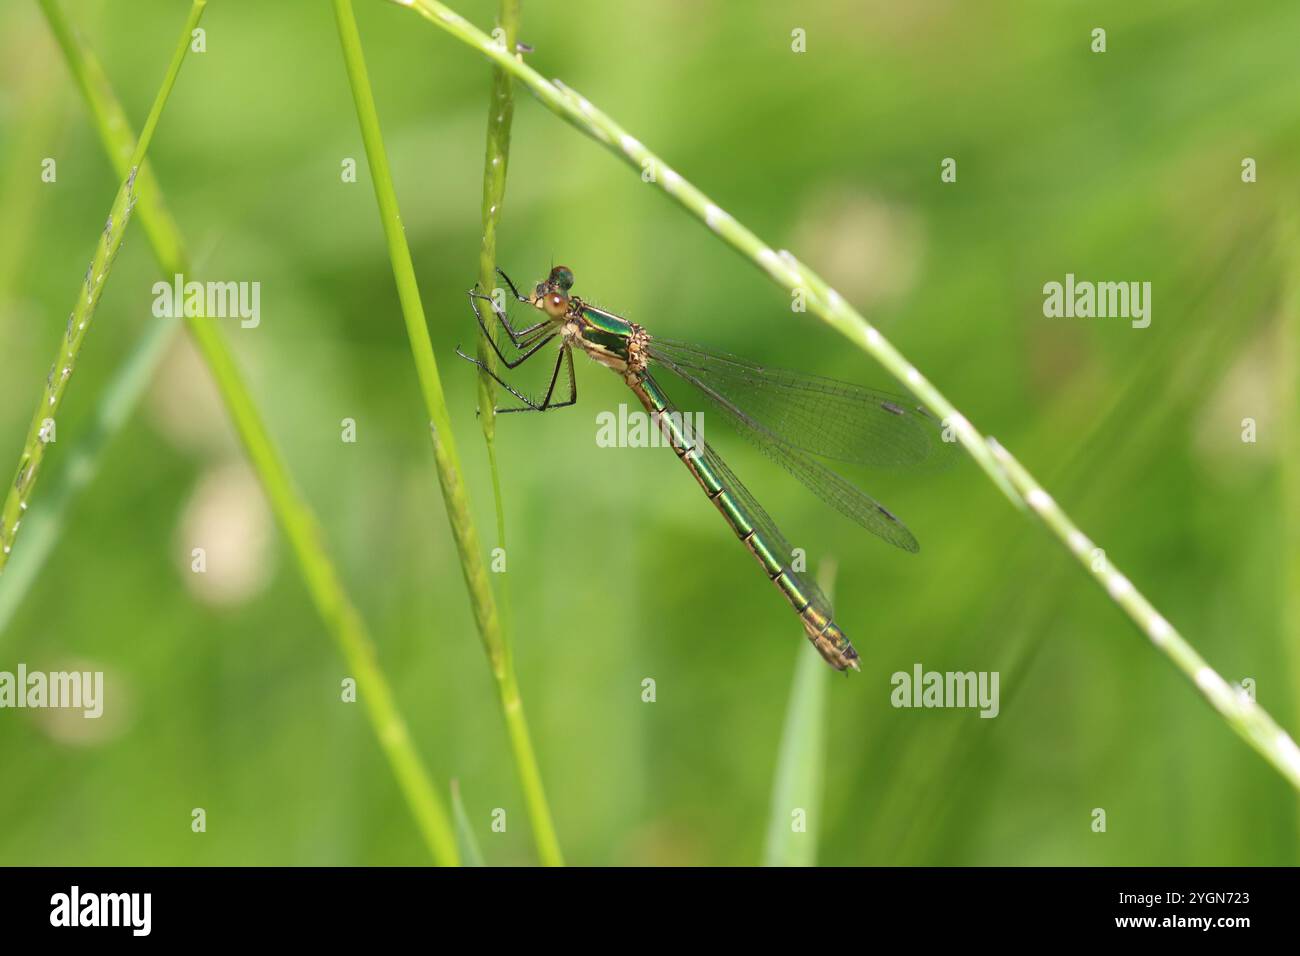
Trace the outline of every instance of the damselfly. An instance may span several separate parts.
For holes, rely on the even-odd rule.
[[[869,465],[902,466],[941,458],[948,447],[936,418],[903,397],[825,378],[767,368],[747,360],[652,336],[642,326],[571,295],[573,271],[560,265],[528,295],[522,295],[503,272],[498,271],[516,300],[542,311],[540,321],[516,329],[501,304],[476,288],[468,294],[481,331],[507,369],[516,369],[558,338],[560,346],[545,394],[539,399],[531,398],[471,356],[456,352],[488,373],[523,405],[496,409],[500,413],[552,410],[577,403],[572,351],[576,348],[621,376],[722,515],[801,618],[810,641],[835,669],[858,668],[858,653],[833,619],[830,603],[810,575],[793,567],[793,549],[763,508],[707,442],[682,427],[682,415],[650,373],[652,368],[664,368],[703,393],[731,425],[832,507],[891,544],[913,553],[919,549],[915,537],[894,514],[815,457]],[[508,358],[480,309],[479,302],[487,302],[516,353]],[[567,380],[566,395],[556,396],[562,369]]]

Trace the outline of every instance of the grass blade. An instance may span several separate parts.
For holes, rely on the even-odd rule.
[[[514,104],[511,77],[506,71],[494,66],[487,122],[482,210],[482,231],[478,284],[483,291],[496,289],[496,236],[504,202],[510,138]],[[507,548],[506,523],[495,439],[496,384],[488,370],[480,370],[478,381],[479,419],[486,448],[495,506],[497,545],[504,553]],[[520,10],[518,0],[500,0],[498,23],[506,50],[513,50],[517,41]],[[511,608],[507,574],[502,574],[497,577],[502,639],[505,657],[509,662],[512,654]],[[497,363],[494,351],[480,335],[477,342],[477,358],[489,369],[495,371]]]
[[[463,803],[458,780],[451,780],[452,808],[456,827],[457,841],[462,862],[464,866],[482,867],[486,865]]]
[[[295,488],[225,342],[213,323],[200,316],[186,319],[188,329],[211,372],[257,476],[290,545],[315,606],[350,667],[369,720],[434,861],[443,865],[456,865],[459,860],[448,815],[417,752],[377,660],[376,650],[325,548],[324,538],[314,514]],[[133,155],[131,127],[104,74],[90,50],[77,38],[54,0],[41,0],[41,5],[96,122],[108,158],[120,174]],[[145,180],[138,211],[153,252],[165,276],[191,273],[184,242],[155,185]]]
[[[25,519],[24,546],[13,557],[5,573],[0,576],[0,636],[4,632],[53,549],[62,531],[68,508],[95,477],[104,448],[129,418],[172,337],[173,327],[160,322],[150,325],[101,397],[88,430],[77,438],[40,507],[29,513]]]
[[[129,156],[124,180],[117,193],[74,305],[31,423],[13,482],[8,491],[0,517],[0,573],[4,572],[24,514],[27,509],[39,476],[49,435],[91,325],[117,253],[121,246],[137,198],[135,190],[137,175],[190,46],[191,32],[200,20],[207,0],[194,0],[161,85],[139,138]]]
[[[438,477],[476,623],[489,661],[539,855],[544,865],[562,865],[562,856],[549,810],[512,662],[501,633],[499,617],[472,517],[436,359],[434,355],[392,179],[351,0],[334,0],[337,26],[408,337],[430,425]]]
[[[812,866],[816,864],[817,843],[820,830],[824,774],[826,761],[826,716],[827,682],[832,672],[817,653],[800,641],[773,784],[772,801],[762,860],[764,866]],[[833,597],[835,565],[826,561],[819,570],[819,583],[828,597]]]

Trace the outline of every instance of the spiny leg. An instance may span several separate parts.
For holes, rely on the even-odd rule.
[[[503,413],[529,411],[543,411],[575,405],[577,398],[576,379],[573,366],[572,351],[570,347],[563,347],[558,355],[557,360],[546,395],[540,406],[530,404],[527,408],[498,409],[497,411]],[[553,397],[559,373],[561,361],[567,364],[570,397],[561,402],[552,402]]]
[[[544,346],[557,336],[558,332],[550,332],[549,334],[541,335],[519,346],[523,351],[513,361],[505,357],[500,348],[490,335],[485,337],[501,362],[508,368],[512,370],[525,362]],[[465,357],[457,346],[457,352]]]
[[[497,267],[496,272],[506,283],[518,301],[527,302],[532,301],[520,294],[514,284],[501,268]]]
[[[543,411],[574,405],[577,399],[576,380],[574,375],[571,350],[567,347],[560,350],[545,398],[540,403],[528,397],[504,380],[476,358],[466,355],[457,348],[458,355],[477,366],[489,375],[495,381],[523,403],[525,407],[511,408],[496,408],[495,412],[499,414],[528,411]],[[570,396],[562,402],[551,402],[553,395],[561,362],[567,362]]]
[[[464,359],[477,367],[492,378],[498,384],[527,405],[532,409],[536,409],[536,403],[521,393],[475,357],[467,355],[457,347],[457,354]],[[502,413],[510,409],[495,408],[493,412]]]
[[[495,340],[489,333],[479,312],[476,307],[474,310],[482,333],[500,361],[513,370],[528,360],[540,349],[558,334],[545,328],[536,333],[531,339],[525,340],[522,337],[516,347],[522,350],[522,354],[518,355],[514,360],[507,359]],[[484,370],[503,386],[509,387],[484,364],[476,358],[468,355],[457,344],[456,349],[457,355]]]
[[[516,329],[510,324],[509,319],[505,312],[498,309],[496,303],[491,297],[471,289],[468,293],[473,311],[480,327],[488,338],[492,338],[475,300],[480,299],[490,302],[494,314],[516,348],[522,348],[521,340],[528,335],[544,327],[553,321],[548,317],[529,327],[522,329]]]
[[[536,411],[540,412],[575,405],[577,398],[576,379],[573,367],[572,352],[570,348],[565,347],[560,350],[545,397],[540,404],[525,399],[525,407],[496,409],[498,413],[506,413]],[[561,362],[567,363],[569,395],[563,402],[552,402],[558,378]]]

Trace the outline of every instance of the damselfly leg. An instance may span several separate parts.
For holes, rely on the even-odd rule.
[[[471,289],[468,295],[481,332],[503,365],[512,370],[519,367],[535,355],[558,335],[554,320],[547,318],[524,329],[516,329],[491,297]],[[576,378],[574,374],[571,348],[563,347],[559,350],[546,393],[540,401],[531,398],[503,379],[497,373],[475,357],[467,355],[457,346],[457,354],[478,367],[503,388],[523,403],[522,407],[498,407],[494,411],[499,414],[528,411],[543,411],[575,405],[577,399]],[[519,354],[512,358],[506,356],[492,334],[477,304],[478,300],[486,300]],[[568,397],[561,401],[554,401],[561,366],[566,364],[569,389]],[[503,279],[509,284],[517,299],[529,301],[518,294],[508,277],[501,273]]]
[[[459,356],[475,365],[487,374],[498,384],[523,403],[523,407],[497,407],[494,411],[498,414],[533,411],[541,412],[575,405],[577,400],[576,378],[574,374],[571,348],[562,347],[559,352],[546,393],[540,402],[529,397],[507,382],[475,357],[467,355],[457,347],[456,351]],[[562,401],[553,401],[561,365],[567,365],[567,375],[570,395]]]
[[[532,300],[525,296],[521,295],[510,278],[499,266],[496,271],[510,289],[517,301],[531,303]]]
[[[488,302],[500,324],[506,332],[512,344],[518,349],[527,348],[530,343],[529,336],[539,334],[554,322],[550,319],[546,318],[524,329],[515,329],[504,310],[499,309],[494,299],[472,288],[467,293],[480,328],[487,339],[493,345],[503,362],[505,361],[479,309],[476,301],[481,300]]]

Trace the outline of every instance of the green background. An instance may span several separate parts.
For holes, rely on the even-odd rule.
[[[1283,437],[1296,427],[1295,324],[1281,321],[1300,258],[1289,232],[1300,121],[1296,4],[600,2],[523,2],[529,63],[577,88],[775,248],[790,248],[838,288],[983,431],[1003,441],[1226,679],[1254,679],[1259,700],[1286,727],[1300,726],[1300,637],[1294,532],[1300,489]],[[1015,511],[968,459],[939,474],[852,474],[910,525],[923,549],[907,556],[842,520],[738,439],[712,436],[796,546],[839,563],[837,618],[863,654],[863,674],[830,679],[819,861],[830,864],[1291,864],[1297,859],[1297,794],[1225,725],[1040,526]],[[0,670],[88,667],[108,672],[109,714],[97,724],[60,714],[0,711],[0,864],[421,864],[429,859],[359,706],[338,702],[343,665],[250,478],[203,367],[179,338],[0,642]],[[298,484],[317,511],[421,751],[441,787],[455,777],[489,863],[533,863],[531,836],[434,475],[430,444],[329,4],[212,1],[204,19],[208,52],[189,56],[149,156],[203,278],[261,282],[261,327],[220,320]],[[634,400],[615,376],[581,359],[577,408],[498,421],[517,670],[565,857],[584,864],[751,864],[759,861],[780,734],[796,656],[812,653],[796,620],[667,450],[597,448],[595,413]],[[498,260],[522,284],[560,261],[575,269],[578,292],[669,337],[896,391],[886,375],[627,167],[519,92]],[[0,9],[0,468],[11,468],[117,183],[36,5],[17,1]],[[475,415],[475,376],[452,352],[475,341],[464,293],[476,276],[489,67],[476,53],[396,5],[358,0],[357,11],[430,326],[485,547],[495,540],[490,481]],[[136,223],[118,260],[63,408],[36,509],[107,383],[149,324],[155,266]],[[143,1],[64,4],[102,60],[134,123],[143,122],[188,4]],[[1042,285],[1066,276],[1153,283],[1152,325],[1042,316]],[[1001,715],[890,707],[890,673],[925,669],[1001,672]],[[188,569],[193,527],[215,540],[202,586]],[[460,0],[459,12],[490,29],[494,3]],[[958,182],[939,182],[942,158],[957,158]],[[39,181],[42,158],[58,160],[57,184]],[[357,159],[359,182],[340,182],[342,158]],[[207,809],[208,832],[190,832],[191,808]],[[1108,53],[1089,51],[1095,26],[1107,28]],[[1241,182],[1242,158],[1258,160],[1259,182]],[[1241,442],[1241,419],[1257,420],[1258,442]],[[807,30],[807,53],[791,52],[793,28]],[[492,809],[506,810],[506,833],[490,832]],[[357,421],[357,443],[339,440],[346,417]],[[1092,809],[1107,811],[1107,833],[1092,832]]]

